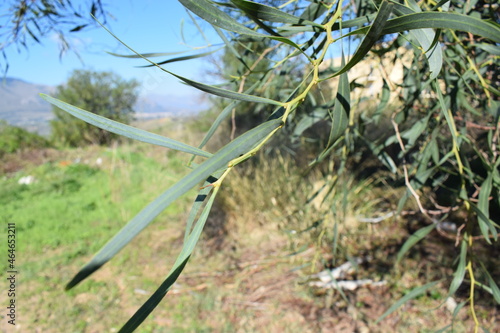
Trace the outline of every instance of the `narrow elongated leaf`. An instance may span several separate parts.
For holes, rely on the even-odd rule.
[[[174,73],[164,70],[167,72],[183,81],[187,84],[202,91],[218,96],[233,99],[251,102],[259,103],[263,103],[277,105],[281,106],[284,104],[281,102],[257,96],[249,95],[217,87],[210,85],[208,85],[188,79]]]
[[[457,132],[454,120],[450,110],[448,108],[438,83],[434,80],[434,90],[438,98],[438,99],[441,109],[442,112],[445,117],[448,126],[454,143],[457,148],[460,146],[458,140],[458,132]]]
[[[457,269],[454,274],[455,275],[450,286],[449,292],[449,296],[452,296],[457,290],[462,283],[465,276],[466,268],[467,249],[467,245],[466,240],[462,240],[461,249],[459,259],[459,263],[457,267]]]
[[[384,29],[384,33],[394,33],[408,30],[429,28],[438,29],[448,29],[467,32],[484,37],[496,42],[500,42],[500,28],[496,25],[483,20],[466,15],[449,12],[421,12],[402,16],[389,21]]]
[[[187,219],[184,239],[184,243],[186,243],[191,232],[192,226],[205,200],[212,188],[210,185],[211,184],[218,180],[218,179],[223,173],[227,169],[223,169],[216,172],[205,180],[203,186],[198,193],[194,201]]]
[[[305,8],[304,12],[301,14],[300,18],[303,19],[313,21],[315,20],[325,13],[328,9],[328,5],[329,5],[334,1],[332,0],[325,0],[323,1],[317,1],[319,2],[312,1],[310,5],[309,6]]]
[[[386,109],[388,103],[390,99],[390,88],[386,80],[384,79],[383,78],[383,83],[382,92],[377,108],[372,117],[373,121],[374,120],[377,124],[381,116]]]
[[[338,137],[342,135],[346,129],[348,124],[348,115],[350,112],[350,87],[347,72],[340,75],[337,94],[336,93],[335,103],[332,111],[330,115],[332,121],[331,130],[329,135],[328,146],[332,145]],[[342,53],[342,60],[341,65],[344,66],[345,65],[344,56]]]
[[[430,79],[435,79],[441,70],[443,61],[442,54],[442,49],[438,43],[434,43],[435,37],[439,35],[431,29],[416,29],[409,32],[410,37],[414,37],[420,45],[428,61],[430,70],[431,72]],[[417,3],[413,0],[408,1],[412,8],[407,7],[399,4],[394,4],[394,11],[398,16],[411,14],[415,12],[421,12],[421,11]]]
[[[481,232],[486,241],[491,245],[491,241],[489,237],[489,224],[490,226],[489,219],[489,198],[491,193],[492,187],[493,172],[489,172],[487,177],[481,186],[478,199],[478,208],[484,213],[478,216],[478,221]]]
[[[137,327],[143,322],[156,307],[166,295],[181,273],[190,257],[195,246],[198,241],[216,196],[217,188],[211,196],[200,216],[193,231],[189,236],[187,241],[167,277],[165,280],[155,292],[146,302],[127,322],[119,331],[121,333],[129,333],[134,332]]]
[[[247,70],[250,70],[250,68],[246,63],[243,58],[236,49],[233,44],[229,41],[221,30],[220,28],[213,26],[214,29],[223,41],[230,52],[244,65]]]
[[[328,111],[324,108],[319,107],[308,113],[303,116],[298,122],[295,126],[292,136],[293,140],[298,140],[301,135],[308,129],[310,128],[320,121],[324,119]]]
[[[187,257],[181,264],[176,266],[178,268],[169,274],[167,279],[162,283],[158,289],[138,311],[125,324],[118,332],[121,333],[131,333],[135,331],[137,327],[141,324],[154,309],[163,298],[178,278],[182,272],[190,257]]]
[[[481,263],[482,268],[487,278],[489,286],[490,286],[490,292],[493,296],[495,300],[499,305],[500,303],[500,289],[497,284],[484,265]]]
[[[325,79],[324,80],[340,75],[348,71],[362,60],[366,54],[370,51],[372,47],[382,34],[382,32],[392,11],[393,3],[389,4],[387,1],[383,1],[381,4],[374,21],[369,28],[365,37],[352,57],[350,61],[337,72]]]
[[[180,3],[188,9],[208,22],[213,25],[229,31],[251,36],[265,38],[269,38],[292,46],[302,52],[301,48],[297,44],[285,37],[273,36],[262,34],[250,29],[239,23],[229,16],[229,15],[212,5],[212,3],[206,0],[179,0]],[[183,80],[187,83],[192,85],[184,80]]]
[[[277,128],[283,124],[281,118],[263,123],[237,138],[216,153],[163,193],[141,211],[110,240],[76,275],[67,285],[65,289],[70,289],[94,272],[109,260],[134,238],[138,234],[162,211],[183,194],[218,170],[226,166],[231,160],[247,152],[266,137]]]
[[[417,243],[430,233],[431,231],[435,229],[437,225],[436,223],[432,223],[432,224],[420,229],[410,236],[406,242],[403,245],[399,251],[397,255],[396,264],[398,264],[403,257],[408,251],[411,248]]]
[[[157,145],[205,157],[211,157],[212,154],[178,141],[171,139],[162,136],[111,120],[93,113],[76,107],[52,97],[44,94],[39,94],[43,99],[74,116],[88,123],[105,130],[120,135],[140,141]]]
[[[243,11],[248,15],[257,18],[261,20],[272,22],[292,24],[299,25],[310,25],[318,27],[323,28],[323,26],[314,22],[286,13],[276,8],[254,2],[250,1],[242,0],[230,0],[234,5]]]
[[[450,12],[422,12],[405,15],[389,20],[383,29],[382,33],[385,34],[397,33],[411,30],[428,28],[435,29],[449,29],[459,31],[464,31],[469,33],[487,38],[495,42],[500,43],[500,26],[471,16]],[[365,27],[354,31],[344,36],[345,37],[357,34],[365,34],[369,29]]]
[[[210,128],[207,132],[199,146],[200,150],[208,141],[213,135],[224,119],[228,117],[231,112],[240,102],[239,100],[235,100],[226,106],[217,117],[212,124]],[[252,93],[255,88],[260,84],[261,84],[263,80],[256,82],[244,92],[248,94]]]
[[[178,0],[182,5],[209,23],[220,28],[237,33],[257,37],[268,37],[260,33],[254,31],[239,23],[227,14],[213,5],[210,1],[204,0]]]
[[[440,281],[434,281],[413,289],[410,292],[400,299],[378,318],[375,323],[378,323],[386,317],[392,313],[407,302],[423,294],[428,290],[435,286]]]
[[[167,73],[176,77],[185,83],[193,87],[205,92],[218,96],[227,98],[240,100],[258,103],[265,103],[283,106],[283,103],[269,99],[256,96],[248,95],[217,87],[210,85],[205,84],[185,78],[167,70],[159,66],[148,58],[144,57],[129,46],[120,39],[108,29],[103,25],[99,23],[105,30],[117,40],[130,50],[135,53],[143,59],[152,64],[156,66],[161,70]]]
[[[401,137],[408,140],[407,149],[409,149],[413,147],[417,141],[417,140],[426,129],[428,129],[428,123],[433,113],[429,113],[427,116],[419,120],[413,124],[411,128],[405,131],[401,134]]]
[[[348,125],[348,115],[350,112],[350,87],[347,72],[340,75],[339,82],[335,99],[333,110],[329,111],[329,113],[331,120],[331,127],[328,142],[324,150],[319,155],[310,165],[320,162],[331,153],[332,147],[336,146],[336,141],[345,131]],[[344,54],[342,53],[341,67],[345,66]]]
[[[107,53],[114,56],[118,57],[127,58],[148,58],[164,56],[170,56],[177,55],[190,52],[192,50],[185,50],[187,51],[169,52],[164,52],[144,53],[139,55],[137,54],[124,55],[111,52],[105,52]]]
[[[189,60],[193,59],[202,58],[214,53],[222,49],[223,48],[219,48],[214,50],[206,52],[196,54],[187,56],[177,57],[173,58],[163,61],[157,63],[156,65],[163,65],[166,64],[176,62]],[[150,65],[140,66],[138,67],[149,67],[156,66],[152,64],[151,64]]]

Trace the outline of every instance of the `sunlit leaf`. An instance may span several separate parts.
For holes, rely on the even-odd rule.
[[[386,34],[397,33],[417,29],[423,29],[427,28],[436,29],[449,29],[458,31],[462,31],[487,38],[495,42],[500,43],[500,27],[492,23],[467,15],[449,12],[424,12],[420,13],[415,13],[401,16],[387,21],[383,29],[382,34]],[[360,28],[344,36],[346,37],[357,34],[365,34],[369,28]]]
[[[270,6],[265,5],[250,1],[242,0],[231,0],[231,2],[248,15],[255,17],[261,20],[272,22],[293,24],[298,25],[311,25],[319,27],[323,28],[323,26],[314,22],[307,20],[303,18],[292,15]]]
[[[410,36],[416,39],[416,40],[420,45],[428,61],[430,70],[431,72],[430,79],[436,79],[441,70],[443,61],[442,56],[442,49],[439,44],[435,42],[435,37],[439,34],[430,29],[416,29],[409,32]],[[417,3],[413,0],[407,1],[412,5],[412,9],[399,4],[395,4],[394,12],[399,15],[406,15],[421,11]]]
[[[203,19],[207,22],[213,25],[221,28],[226,30],[241,34],[258,37],[266,37],[266,35],[256,32],[239,23],[230,16],[224,12],[213,5],[210,1],[206,0],[178,0],[182,5]]]
[[[219,48],[214,50],[206,52],[196,54],[187,56],[177,57],[166,60],[159,62],[155,65],[149,64],[151,65],[139,66],[142,67],[150,67],[158,65],[162,65],[175,62],[190,60],[200,58],[202,58],[214,53],[217,52],[223,48]]]

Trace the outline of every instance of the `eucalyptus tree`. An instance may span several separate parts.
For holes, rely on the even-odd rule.
[[[493,250],[498,241],[498,217],[490,213],[500,206],[499,137],[498,44],[500,40],[499,16],[496,4],[486,2],[438,1],[374,1],[294,0],[278,2],[235,0],[219,2],[207,0],[178,0],[182,5],[216,30],[227,50],[238,62],[226,85],[210,85],[187,78],[162,68],[162,64],[205,56],[215,49],[156,62],[151,58],[167,54],[142,54],[135,51],[125,57],[140,58],[199,90],[229,100],[199,146],[195,147],[112,121],[48,96],[42,97],[69,113],[94,125],[121,135],[185,152],[205,159],[188,174],[141,211],[83,267],[67,285],[67,289],[73,288],[113,257],[161,212],[184,193],[195,186],[200,187],[187,221],[183,248],[164,281],[150,298],[122,328],[120,332],[131,332],[141,324],[166,295],[185,267],[199,238],[213,203],[225,179],[238,165],[251,158],[279,133],[300,136],[310,126],[320,121],[331,125],[323,146],[311,163],[311,167],[335,156],[342,162],[335,172],[345,172],[347,158],[356,152],[358,142],[363,142],[384,167],[407,186],[407,192],[400,200],[396,213],[400,212],[408,200],[415,200],[423,217],[428,217],[428,225],[410,237],[397,256],[401,261],[408,249],[440,226],[430,215],[432,208],[422,203],[423,188],[444,188],[452,193],[446,209],[463,208],[469,217],[455,237],[460,249],[449,290],[452,296],[463,283],[469,284],[471,313],[478,326],[474,305],[474,292],[479,287],[490,293],[496,302],[500,303],[500,290],[475,249],[478,242],[489,244]],[[362,64],[369,54],[379,56],[390,53],[395,61],[404,55],[410,57],[409,63],[405,60],[403,82],[391,82],[385,77],[380,92],[372,97],[373,112],[361,112],[350,96],[357,85],[349,80],[349,74]],[[213,154],[203,149],[219,125],[234,112],[238,114],[241,103],[251,103],[264,112],[265,120],[236,138]],[[375,129],[382,114],[390,120],[391,128],[382,139],[372,138],[366,132],[367,124]],[[438,282],[433,281],[414,289],[381,317],[387,316],[405,301],[422,294]],[[390,93],[398,88],[399,106],[388,108]],[[339,66],[325,66],[331,56],[342,58]],[[390,154],[386,148],[391,145],[400,148],[398,153]],[[328,82],[336,82],[333,93]],[[334,180],[328,186],[337,186]]]

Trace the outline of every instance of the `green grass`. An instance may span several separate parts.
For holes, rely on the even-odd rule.
[[[114,310],[117,300],[123,291],[112,277],[104,280],[93,277],[68,293],[62,291],[73,273],[117,232],[123,225],[146,205],[188,171],[184,165],[188,158],[184,155],[168,154],[168,165],[162,165],[155,158],[146,156],[137,145],[124,145],[114,149],[103,148],[84,150],[67,150],[64,155],[85,157],[66,160],[58,160],[28,168],[0,180],[0,217],[2,221],[15,223],[17,234],[17,254],[16,267],[19,272],[19,316],[24,327],[31,331],[38,327],[53,332],[84,332],[92,327],[84,318],[89,316],[102,322],[103,327],[117,326],[127,320],[126,315],[118,316],[120,311]],[[142,247],[136,242],[116,257],[109,266],[126,276],[141,277],[141,272],[133,265],[146,262],[148,256],[154,258],[153,249],[149,246]],[[155,231],[162,231],[169,219],[181,226],[183,216],[194,193],[188,193],[157,217]],[[35,183],[28,185],[18,185],[19,179],[28,175],[35,176]],[[140,285],[151,292],[159,284],[157,279]],[[79,297],[89,297],[89,301],[78,302]],[[6,263],[2,262],[1,269],[6,271]],[[102,161],[101,166],[95,163],[99,157]],[[132,269],[128,273],[127,265]]]
[[[103,168],[80,163],[49,163],[19,174],[12,178],[4,180],[0,192],[3,218],[14,221],[20,234],[19,251],[36,254],[79,242],[86,252],[94,252],[99,245],[115,233],[123,224],[163,190],[173,183],[178,172],[173,167],[174,173],[168,174],[159,172],[160,166],[157,162],[138,153],[121,151],[117,152],[102,152],[104,163]],[[29,173],[37,179],[33,185],[19,185],[17,180]],[[181,211],[180,205],[174,205],[167,209],[166,214],[177,213]],[[79,240],[87,240],[83,245]]]
[[[213,219],[207,222],[205,233],[186,268],[171,292],[137,332],[308,332],[331,331],[343,323],[349,327],[368,327],[375,332],[419,331],[437,329],[451,322],[451,314],[438,306],[445,298],[447,285],[443,284],[412,302],[377,325],[372,324],[391,304],[414,287],[426,283],[425,278],[438,279],[450,272],[418,252],[430,244],[427,240],[397,270],[392,266],[395,253],[408,234],[403,221],[391,220],[375,225],[361,224],[355,220],[357,215],[369,216],[399,195],[397,190],[377,187],[372,180],[358,181],[350,176],[338,183],[350,189],[346,197],[338,186],[327,194],[322,193],[309,205],[304,205],[309,193],[322,185],[320,175],[313,172],[307,178],[301,175],[301,169],[288,159],[279,155],[275,159],[247,164],[229,176],[216,202]],[[195,191],[190,192],[173,204],[115,258],[71,291],[63,292],[64,286],[85,262],[131,218],[158,195],[188,172],[185,164],[188,156],[143,144],[128,143],[114,148],[93,147],[64,150],[59,158],[0,179],[0,204],[2,221],[15,222],[17,230],[17,262],[19,273],[19,323],[25,332],[114,332],[141,306],[164,279],[181,247],[186,216]],[[362,289],[354,293],[347,293],[347,301],[334,291],[320,292],[307,287],[307,276],[333,264],[342,264],[348,256],[373,256],[373,264],[356,272],[356,278],[388,279],[388,288],[379,290]],[[463,308],[456,322],[456,332],[465,332],[471,321]],[[18,185],[18,179],[31,174],[37,181],[30,185]],[[491,310],[485,309],[481,319],[486,324],[492,319]],[[333,244],[335,223],[340,230],[335,251]],[[445,251],[443,247],[433,247],[431,256]]]

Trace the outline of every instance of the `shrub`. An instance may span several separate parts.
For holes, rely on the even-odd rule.
[[[134,112],[133,108],[137,100],[139,83],[134,80],[124,80],[119,75],[109,72],[98,72],[87,70],[75,70],[71,75],[66,84],[57,87],[56,97],[77,107],[89,110],[93,113],[123,123],[128,124],[132,119]],[[51,123],[53,141],[64,145],[75,146],[90,144],[108,144],[117,137],[108,131],[98,128],[73,117],[57,107],[53,107],[55,118]]]
[[[4,121],[0,121],[0,157],[7,153],[13,153],[21,150],[35,148],[42,148],[49,147],[50,145],[48,140],[41,136],[18,127],[12,126]]]

